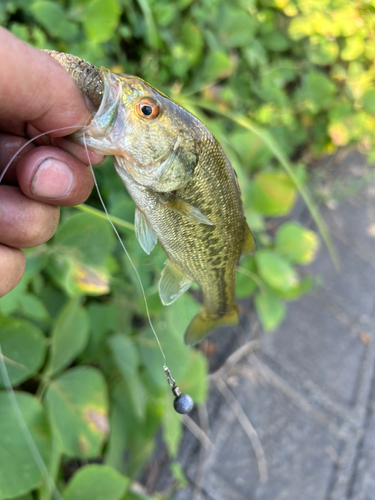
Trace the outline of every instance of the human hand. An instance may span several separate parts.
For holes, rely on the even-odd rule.
[[[25,147],[17,156],[6,173],[0,187],[0,298],[17,285],[23,274],[25,266],[25,257],[20,249],[39,245],[51,238],[55,231],[59,220],[59,206],[72,206],[83,202],[89,195],[93,186],[93,178],[87,166],[89,162],[84,148],[62,137],[72,133],[89,122],[91,115],[83,95],[63,68],[50,56],[28,45],[0,27],[0,175],[13,155],[31,138],[42,132],[64,127],[73,127],[52,133]],[[97,164],[103,161],[103,156],[96,153],[89,153],[91,164]]]

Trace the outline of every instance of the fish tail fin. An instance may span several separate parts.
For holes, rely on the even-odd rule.
[[[216,327],[226,325],[233,325],[238,324],[239,314],[237,305],[223,316],[213,316],[208,313],[204,306],[201,309],[194,317],[187,328],[184,339],[186,345],[193,345],[199,342],[203,339]]]

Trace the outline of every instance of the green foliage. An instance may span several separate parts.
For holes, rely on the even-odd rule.
[[[101,465],[89,465],[82,468],[75,474],[65,490],[63,496],[63,500],[119,500],[123,497],[128,485],[128,480],[109,466]]]
[[[100,455],[101,445],[105,442],[108,432],[108,399],[105,381],[101,373],[96,369],[89,367],[77,367],[68,370],[62,375],[49,383],[45,398],[47,412],[50,417],[52,427],[60,441],[61,451],[69,457],[94,458]]]
[[[310,264],[319,248],[318,234],[297,224],[269,218],[290,215],[299,193],[307,204],[322,235],[334,255],[325,227],[305,186],[307,175],[302,161],[333,152],[337,147],[355,144],[375,160],[375,92],[373,88],[375,51],[373,5],[365,0],[350,2],[342,0],[201,0],[125,0],[14,0],[0,4],[0,22],[19,37],[39,48],[49,48],[72,53],[112,70],[138,75],[171,96],[201,119],[221,142],[237,172],[243,196],[245,214],[255,234],[259,249],[255,256],[243,258],[237,272],[236,292],[239,299],[253,294],[256,311],[265,330],[273,330],[286,315],[286,301],[297,299],[313,285],[310,279],[302,278],[296,266]],[[153,452],[157,428],[161,428],[169,455],[176,456],[182,431],[180,418],[171,408],[173,397],[164,377],[163,361],[155,338],[148,325],[143,301],[135,275],[115,238],[95,193],[84,207],[63,209],[59,229],[49,244],[26,251],[27,271],[18,287],[0,300],[0,341],[5,363],[23,418],[50,473],[66,500],[93,498],[128,500],[149,498],[127,490]],[[190,393],[197,403],[204,401],[207,393],[207,362],[201,352],[187,348],[182,342],[185,328],[200,306],[192,295],[185,294],[169,308],[162,307],[156,287],[166,257],[159,246],[147,257],[135,239],[133,229],[134,205],[109,162],[95,171],[103,197],[145,285],[150,311],[170,367],[182,391]],[[3,389],[0,394],[0,499],[47,500],[50,496],[17,419],[11,400]],[[103,463],[80,468],[67,483],[64,469],[69,459],[92,459]],[[178,487],[186,483],[177,461],[170,466]],[[288,159],[299,159],[294,167]],[[6,385],[0,376],[0,389]]]
[[[15,410],[9,397],[6,392],[0,391],[0,398],[0,499],[4,500],[22,495],[42,484],[42,475],[34,459],[34,454],[20,429],[19,422],[15,415]],[[20,391],[16,393],[16,401],[25,424],[43,460],[48,463],[49,457],[50,432],[45,413],[39,401],[30,394]]]
[[[17,385],[33,376],[39,369],[43,363],[46,352],[46,340],[42,331],[30,322],[20,319],[9,317],[0,316],[1,327],[0,332],[0,343],[8,373],[11,383]],[[0,388],[4,387],[1,379],[0,381]]]
[[[275,244],[276,249],[280,255],[292,262],[296,262],[300,264],[307,264],[313,260],[319,247],[319,241],[315,232],[307,230],[298,224],[293,222],[287,222],[281,226],[276,235]]]
[[[54,323],[54,327],[51,333],[51,349],[48,367],[46,373],[50,376],[68,366],[82,351],[87,343],[89,330],[89,323],[86,310],[81,306],[78,301],[73,299],[66,304],[61,310]]]

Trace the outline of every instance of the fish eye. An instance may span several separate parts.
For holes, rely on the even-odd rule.
[[[140,117],[148,119],[152,119],[156,118],[159,114],[159,107],[155,101],[149,98],[140,101],[137,105],[137,112]]]

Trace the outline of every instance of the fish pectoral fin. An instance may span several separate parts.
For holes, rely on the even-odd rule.
[[[242,255],[250,255],[254,254],[257,248],[256,242],[254,237],[247,223],[245,223],[245,237]]]
[[[162,272],[160,281],[159,282],[159,294],[163,305],[170,305],[182,295],[191,285],[192,281],[176,266],[168,259],[165,267]]]
[[[150,225],[148,221],[142,211],[136,208],[135,213],[135,233],[138,240],[141,246],[146,253],[150,254],[157,242],[157,236],[155,232]]]
[[[203,224],[209,225],[213,225],[211,221],[206,217],[202,213],[199,209],[181,199],[181,198],[176,197],[169,200],[166,204],[167,207],[186,217],[187,217],[196,222]]]
[[[237,306],[222,316],[210,316],[207,312],[204,305],[199,312],[194,316],[187,329],[184,338],[185,344],[191,346],[201,341],[215,328],[219,326],[238,324],[238,310]]]

